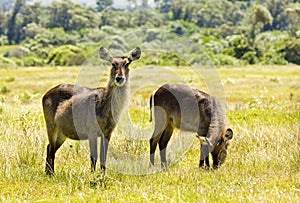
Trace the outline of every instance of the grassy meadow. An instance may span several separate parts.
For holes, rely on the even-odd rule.
[[[217,170],[204,170],[198,168],[199,160],[199,142],[195,138],[190,148],[181,159],[172,164],[167,170],[147,175],[133,175],[120,173],[109,168],[104,176],[99,170],[95,174],[90,174],[90,163],[89,152],[86,141],[82,142],[67,140],[57,152],[55,161],[56,167],[55,175],[51,177],[46,176],[44,172],[46,153],[46,147],[48,143],[42,111],[41,98],[48,89],[60,83],[76,83],[81,67],[57,67],[0,69],[0,201],[5,202],[184,202],[300,202],[300,66],[247,66],[245,67],[222,67],[216,68],[223,84],[227,103],[227,117],[229,125],[234,130],[234,138],[228,152],[227,161]],[[130,117],[133,123],[143,127],[148,126],[149,113],[148,98],[153,90],[151,86],[145,90],[139,89],[134,93],[133,104],[130,109]],[[120,129],[115,130],[110,144],[121,151],[136,154],[148,154],[148,140],[138,141],[124,138]],[[205,90],[205,85],[193,78],[192,74],[183,69],[178,72],[184,77],[185,83]],[[108,155],[108,161],[113,158]]]

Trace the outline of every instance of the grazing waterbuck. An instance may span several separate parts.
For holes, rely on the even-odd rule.
[[[108,146],[112,133],[118,121],[123,110],[128,103],[129,95],[129,86],[128,82],[129,76],[129,66],[131,62],[140,58],[141,52],[139,46],[132,50],[129,56],[123,57],[112,57],[105,48],[101,47],[99,51],[100,58],[107,61],[112,65],[108,82],[107,87],[91,88],[67,84],[61,84],[49,90],[44,96],[42,100],[44,116],[47,129],[49,143],[47,147],[46,167],[45,170],[47,174],[54,174],[54,168],[55,153],[67,138],[75,140],[89,140],[91,163],[91,170],[95,171],[98,156],[97,149],[97,138],[101,136],[100,157],[100,163],[101,169],[105,170],[105,165]]]
[[[233,136],[231,128],[225,129],[225,116],[221,106],[217,98],[194,88],[188,86],[177,84],[165,84],[157,89],[150,97],[150,122],[154,116],[154,131],[150,140],[150,166],[154,164],[154,156],[157,144],[159,144],[161,163],[162,167],[167,166],[166,155],[166,151],[167,145],[172,135],[174,128],[180,129],[184,131],[196,132],[201,144],[200,160],[199,167],[204,167],[204,159],[207,166],[209,167],[209,153],[211,153],[213,158],[213,168],[217,168],[224,162],[227,155],[227,147]]]

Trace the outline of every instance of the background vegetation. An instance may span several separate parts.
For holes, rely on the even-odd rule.
[[[122,38],[122,34],[132,32],[136,30],[148,30],[152,28],[174,33],[188,38],[195,43],[200,45],[202,50],[214,59],[214,63],[218,65],[272,64],[286,64],[291,63],[300,64],[300,31],[300,6],[299,1],[286,0],[244,1],[215,0],[211,1],[199,0],[184,1],[180,0],[156,0],[155,6],[150,8],[147,0],[141,1],[128,1],[128,7],[118,8],[112,7],[113,0],[96,0],[96,7],[85,7],[70,0],[54,1],[48,5],[37,3],[28,3],[24,0],[17,0],[13,1],[1,1],[0,14],[0,67],[15,66],[73,65],[81,65],[84,60],[95,48],[104,43],[109,48],[123,48],[128,45]],[[135,36],[135,41],[148,42],[158,40],[159,36],[154,32],[148,32],[141,36]],[[200,50],[193,50],[194,54],[199,54]],[[176,43],[171,39],[164,39],[172,43]]]
[[[96,0],[96,7],[85,7],[69,0],[55,1],[48,5],[22,0],[1,0],[0,5],[0,202],[191,202],[300,202],[300,196],[300,84],[300,69],[296,64],[300,64],[300,14],[299,1],[285,0],[248,1],[226,0],[193,0],[189,1],[177,0],[158,0],[153,8],[147,0],[138,1],[132,0],[128,1],[128,7],[116,8],[111,0]],[[228,151],[228,157],[224,165],[218,170],[202,170],[198,168],[199,158],[199,142],[195,139],[190,148],[183,157],[165,171],[149,175],[125,175],[109,168],[104,176],[99,170],[94,174],[90,174],[90,167],[88,143],[67,140],[57,154],[55,176],[49,177],[44,174],[47,139],[41,104],[42,95],[51,87],[60,83],[77,83],[82,70],[92,64],[86,64],[86,58],[96,62],[94,51],[101,45],[119,53],[126,53],[134,46],[143,46],[143,56],[140,61],[132,65],[131,71],[146,67],[159,68],[163,66],[183,77],[183,83],[207,91],[205,84],[199,80],[187,65],[195,64],[208,65],[216,65],[225,91],[227,103],[227,116],[230,126],[234,132],[234,139]],[[129,112],[131,120],[142,128],[150,128],[148,99],[154,88],[149,87],[135,92],[132,98]],[[135,155],[148,154],[148,141],[138,141],[126,138],[118,126],[112,137],[111,146],[118,148],[122,152]],[[88,80],[99,80],[98,75],[86,72]],[[161,77],[167,82],[173,79],[162,75],[156,75],[155,80]],[[117,165],[113,156],[109,156],[108,163]],[[107,78],[99,82],[104,86]],[[145,75],[134,75],[139,78],[145,78]],[[169,158],[173,151],[167,150]],[[141,132],[128,132],[136,135]]]

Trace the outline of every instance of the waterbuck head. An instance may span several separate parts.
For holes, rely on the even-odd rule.
[[[233,131],[229,128],[228,128],[225,133],[221,138],[219,142],[217,144],[215,148],[212,153],[216,154],[218,158],[218,164],[219,166],[223,164],[224,163],[227,156],[227,148],[229,145],[230,141],[233,137]]]
[[[111,63],[112,65],[110,76],[110,82],[119,87],[124,85],[126,82],[128,78],[129,68],[130,63],[135,60],[139,60],[141,53],[141,49],[138,47],[132,50],[129,56],[115,57],[111,56],[105,48],[101,47],[99,51],[100,57],[102,59],[107,61]]]
[[[233,137],[233,132],[229,127],[221,136],[215,147],[213,145],[209,140],[208,138],[197,135],[196,136],[199,140],[201,144],[201,146],[204,145],[209,145],[210,149],[212,147],[214,147],[213,151],[211,152],[214,158],[215,156],[216,160],[214,160],[214,168],[217,168],[224,163],[227,156],[227,149],[230,143],[230,141]]]

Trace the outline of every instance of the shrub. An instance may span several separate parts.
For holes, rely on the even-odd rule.
[[[254,46],[260,51],[258,52],[264,53],[272,49],[275,50],[279,49],[284,47],[285,43],[285,41],[289,38],[288,34],[280,31],[267,31],[269,32],[264,32],[258,35],[257,36],[254,42]]]
[[[151,53],[146,56],[142,58],[141,58],[140,62],[146,65],[150,65],[167,66],[174,66],[187,65],[187,63],[183,60],[185,59],[180,58],[177,54],[173,53]]]
[[[9,43],[7,37],[8,36],[0,35],[0,46],[8,45]]]
[[[256,64],[258,60],[256,56],[256,52],[252,51],[249,51],[245,53],[241,58],[241,59],[246,61],[247,63],[252,64]]]
[[[264,52],[261,58],[260,56],[260,60],[262,64],[269,65],[275,64],[278,65],[285,65],[289,63],[283,58],[285,57],[279,56],[281,55],[276,52],[271,50],[269,51],[265,53]]]
[[[179,35],[183,35],[187,30],[186,29],[181,23],[180,21],[174,21],[176,22],[172,22],[170,26],[170,31],[174,33]]]
[[[233,56],[237,58],[241,58],[246,52],[250,51],[254,51],[252,47],[249,44],[246,37],[242,35],[234,35],[226,38],[229,43],[229,47],[234,51],[231,53],[235,54]]]
[[[26,67],[33,66],[43,66],[44,64],[43,59],[41,59],[35,56],[26,56],[28,57],[24,57],[22,58],[23,64],[23,66],[28,66]]]
[[[293,63],[300,65],[300,39],[292,39],[294,40],[289,40],[286,44],[286,45],[283,51],[284,51],[284,57],[288,62]]]
[[[4,57],[0,56],[0,69],[1,67],[3,68],[7,68],[16,67],[16,63],[11,59]]]
[[[79,35],[74,33],[70,34],[66,33],[62,28],[56,28],[54,29],[45,31],[45,32],[40,33],[35,36],[34,40],[37,44],[41,44],[43,47],[47,47],[50,45],[58,46],[66,44],[70,44],[75,45],[79,37]]]
[[[27,38],[33,38],[37,35],[42,33],[45,32],[45,28],[43,28],[35,23],[31,23],[27,24],[24,28],[25,36]]]
[[[158,56],[158,65],[165,66],[172,66],[176,65],[174,66],[186,65],[186,62],[181,58],[174,53],[163,53]]]
[[[24,47],[20,46],[19,46],[14,49],[10,50],[7,52],[6,52],[4,56],[6,57],[13,58],[13,57],[17,58],[21,58],[25,56],[28,56],[30,52],[30,50]]]
[[[3,94],[9,93],[11,91],[6,87],[8,86],[2,86],[0,92]]]
[[[220,54],[216,54],[211,57],[213,60],[215,65],[221,66],[222,65],[229,65],[236,66],[243,65],[246,63],[234,57],[229,55]]]
[[[83,35],[83,40],[89,42],[89,41],[98,42],[104,39],[107,35],[106,33],[101,30],[97,28],[93,28],[95,29],[89,29],[86,34]]]
[[[203,36],[199,41],[199,43],[203,46],[205,50],[211,53],[217,54],[221,53],[224,48],[227,44],[223,41],[213,36]]]
[[[80,65],[84,62],[85,58],[81,52],[81,49],[75,46],[71,45],[62,45],[64,46],[60,46],[52,50],[49,54],[47,60],[47,64],[63,66],[65,65],[69,66],[74,65]]]

